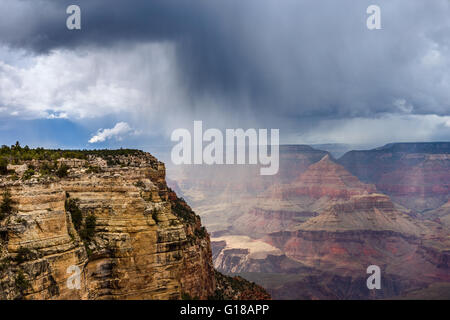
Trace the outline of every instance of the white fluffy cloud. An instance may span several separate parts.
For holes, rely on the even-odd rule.
[[[135,134],[138,132],[133,131],[133,130],[129,125],[128,123],[124,122],[118,122],[113,128],[107,129],[99,129],[97,133],[87,142],[92,143],[104,142],[105,140],[113,138],[117,140],[122,140],[124,136],[131,134]]]
[[[170,44],[143,44],[132,47],[114,50],[101,49],[72,51],[64,50],[56,50],[47,55],[29,56],[18,61],[10,61],[11,50],[0,47],[0,101],[1,113],[24,119],[55,118],[65,117],[75,121],[88,118],[96,118],[125,113],[135,113],[137,109],[145,108],[156,110],[170,98],[171,102],[176,96],[177,88],[172,59],[173,50]]]

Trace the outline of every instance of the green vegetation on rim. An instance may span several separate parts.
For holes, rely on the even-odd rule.
[[[28,147],[29,146],[22,147],[18,141],[16,144],[9,147],[3,144],[0,149],[0,174],[7,174],[7,164],[18,164],[23,161],[38,160],[54,161],[61,158],[72,159],[87,159],[89,155],[101,157],[109,162],[107,163],[115,163],[112,157],[117,156],[125,156],[132,155],[136,156],[141,155],[145,152],[135,149],[124,149],[110,150],[106,149],[98,150],[97,149],[91,150],[74,150],[52,149],[37,148],[33,149]]]

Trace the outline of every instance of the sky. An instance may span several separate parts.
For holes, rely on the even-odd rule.
[[[171,144],[170,133],[177,128],[192,129],[194,120],[202,120],[205,128],[279,128],[281,143],[383,145],[390,142],[411,141],[450,141],[450,1],[446,0],[187,0],[106,0],[1,0],[0,7],[0,144],[11,144],[18,140],[31,146],[70,148],[136,147],[148,150]],[[366,7],[376,3],[381,9],[381,30],[368,30]],[[81,30],[67,30],[67,6],[75,4],[81,8]]]

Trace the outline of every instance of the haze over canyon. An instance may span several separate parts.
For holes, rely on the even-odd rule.
[[[330,153],[304,145],[280,145],[280,169],[278,174],[272,177],[259,176],[256,168],[249,166],[189,166],[169,168],[169,184],[191,204],[211,234],[214,266],[222,272],[241,275],[264,286],[277,299],[357,299],[417,297],[424,298],[450,298],[450,231],[449,227],[450,211],[450,142],[430,143],[395,143],[369,150],[349,151],[336,160]],[[370,291],[366,285],[366,268],[371,265],[379,265],[382,275],[382,289]]]

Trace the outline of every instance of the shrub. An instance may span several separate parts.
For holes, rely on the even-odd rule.
[[[94,214],[91,214],[86,217],[85,226],[85,227],[87,231],[89,236],[92,238],[94,234],[96,225],[96,218]]]
[[[0,205],[0,220],[4,219],[7,215],[11,214],[13,209],[12,207],[13,201],[11,198],[11,195],[9,191],[7,190],[5,190],[3,194],[3,198],[2,201]]]
[[[76,199],[67,199],[65,203],[65,208],[67,212],[70,212],[73,224],[76,230],[79,231],[81,227],[82,221],[82,213],[78,205],[78,200]]]
[[[80,237],[81,237],[83,241],[85,241],[89,243],[94,238],[95,232],[96,222],[96,218],[94,214],[90,214],[86,217],[85,222],[85,224],[83,229],[80,233]]]
[[[93,253],[92,249],[89,248],[88,244],[85,243],[85,247],[88,258],[91,257]]]
[[[201,229],[196,229],[195,232],[194,232],[197,238],[201,238],[202,239],[206,237],[207,236],[207,232],[205,227],[203,226],[201,227],[199,228]]]
[[[35,255],[29,248],[21,247],[20,247],[15,258],[15,261],[19,264],[30,260],[34,258],[35,256]]]
[[[173,254],[173,258],[177,261],[181,260],[182,259],[182,255],[178,252],[176,252]]]
[[[78,199],[67,199],[65,205],[66,211],[70,212],[72,219],[73,224],[81,239],[85,244],[85,245],[88,250],[88,245],[93,239],[95,235],[96,219],[95,215],[91,213],[84,219],[84,225],[83,222],[83,217],[82,212],[78,204]]]
[[[96,166],[89,166],[87,171],[85,172],[88,173],[100,173],[101,171],[100,167]]]
[[[23,175],[23,179],[26,180],[30,179],[35,173],[36,172],[32,169],[30,168],[26,170]]]
[[[16,288],[22,293],[31,286],[29,282],[25,277],[24,273],[20,270],[17,275],[15,281]]]
[[[158,217],[157,219],[158,213],[158,212],[156,208],[155,207],[152,211],[152,219],[156,222],[158,222]]]
[[[4,272],[6,270],[10,267],[10,259],[11,258],[7,257],[0,260],[0,273]]]
[[[189,208],[183,204],[184,203],[177,199],[172,207],[172,211],[176,214],[175,215],[183,220],[191,223],[195,222],[195,215],[193,211]]]
[[[207,299],[210,300],[226,300],[225,298],[225,294],[223,290],[221,289],[217,289],[213,292],[215,293],[211,296],[208,296]]]
[[[1,158],[0,161],[0,175],[4,175],[8,174],[7,165],[8,167],[8,162],[5,158]]]
[[[53,170],[52,166],[50,166],[50,164],[46,162],[45,162],[41,165],[40,170],[40,174],[43,175],[49,175],[51,174]]]
[[[106,160],[107,161],[107,165],[110,166],[114,166],[120,164],[120,160],[119,162],[118,160],[113,158],[110,156],[108,156]]]
[[[139,180],[140,181],[137,181],[134,185],[139,188],[145,188],[145,183],[143,181]]]
[[[67,177],[68,173],[68,171],[69,167],[65,164],[63,164],[57,169],[56,174],[59,178]]]
[[[192,297],[189,293],[183,292],[181,294],[181,299],[184,300],[198,300],[200,299],[196,296],[197,297]]]

